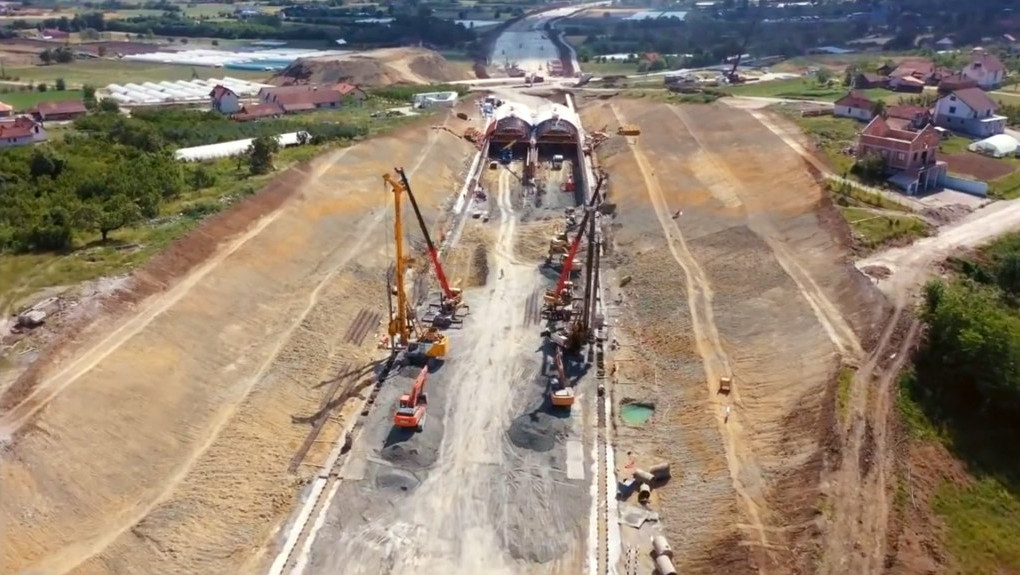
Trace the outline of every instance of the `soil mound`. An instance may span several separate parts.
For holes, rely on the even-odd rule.
[[[338,56],[299,59],[271,79],[270,84],[281,85],[299,83],[326,84],[346,82],[362,86],[384,86],[399,83],[414,83],[425,84],[470,79],[468,72],[453,66],[439,53],[424,48],[391,48],[347,54]]]

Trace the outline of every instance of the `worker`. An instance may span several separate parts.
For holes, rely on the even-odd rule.
[[[502,279],[503,279],[504,275],[504,271],[501,267],[500,271],[500,275],[499,278]]]

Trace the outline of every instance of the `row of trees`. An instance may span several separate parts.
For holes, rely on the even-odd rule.
[[[61,140],[31,148],[12,148],[0,155],[0,251],[56,251],[70,249],[77,239],[96,233],[104,242],[112,231],[158,216],[163,206],[190,189],[201,189],[216,185],[215,171],[203,166],[186,166],[175,160],[172,151],[176,148],[251,137],[256,139],[246,159],[249,173],[262,174],[271,171],[278,146],[274,136],[282,132],[307,131],[312,143],[363,136],[368,128],[348,124],[315,122],[297,117],[253,123],[236,123],[216,114],[177,110],[137,110],[130,118],[116,112],[115,102],[92,102],[97,113],[75,120],[74,129]]]

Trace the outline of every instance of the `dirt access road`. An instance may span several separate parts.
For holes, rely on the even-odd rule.
[[[428,118],[394,134],[335,151],[317,159],[294,185],[294,198],[221,247],[213,257],[161,293],[141,302],[136,312],[61,364],[48,366],[33,396],[0,416],[0,429],[5,440],[0,469],[0,522],[4,527],[0,571],[58,573],[216,573],[256,571],[262,549],[294,505],[300,482],[313,467],[289,474],[289,461],[310,430],[308,424],[294,421],[315,412],[326,388],[319,383],[332,378],[343,365],[360,368],[372,360],[375,328],[362,341],[348,342],[343,337],[359,311],[382,311],[387,252],[387,195],[379,175],[403,164],[430,218],[440,203],[456,192],[475,148],[449,133],[427,128],[443,118]],[[340,426],[328,425],[306,460],[320,465]],[[451,115],[450,127],[460,132],[467,125]]]
[[[634,401],[654,405],[655,415],[643,428],[623,425],[618,434],[617,461],[640,465],[667,459],[676,470],[670,483],[655,491],[653,502],[662,512],[662,523],[676,553],[677,569],[686,573],[812,573],[828,518],[819,512],[828,489],[822,483],[826,454],[837,445],[834,382],[843,358],[861,362],[869,338],[881,328],[885,308],[882,298],[850,263],[837,215],[799,156],[748,112],[718,105],[689,107],[617,99],[587,103],[581,112],[587,126],[638,124],[642,134],[634,138],[613,137],[597,150],[602,165],[611,175],[608,198],[620,209],[611,229],[614,280],[609,282],[607,314],[621,323],[618,382],[613,395],[618,405]],[[735,389],[728,397],[717,394],[718,377],[732,374]],[[632,277],[625,289],[616,288],[622,276]]]
[[[471,311],[461,329],[451,331],[451,354],[429,379],[429,418],[423,433],[408,434],[392,427],[392,405],[411,382],[406,376],[387,381],[365,430],[340,473],[342,484],[312,550],[305,572],[359,575],[406,572],[434,575],[457,573],[524,574],[528,573],[577,574],[584,563],[585,522],[590,504],[582,459],[568,463],[566,437],[579,437],[583,415],[580,401],[571,418],[550,414],[544,398],[540,328],[521,320],[530,294],[545,288],[534,262],[519,257],[514,250],[520,202],[517,179],[503,168],[486,172],[484,181],[499,182],[488,189],[493,205],[493,223],[469,222],[471,228],[481,227],[490,238],[481,242],[489,248],[489,273],[483,285],[464,292]],[[463,238],[479,237],[477,230],[467,229]]]

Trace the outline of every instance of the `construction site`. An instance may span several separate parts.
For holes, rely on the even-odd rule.
[[[721,103],[698,105],[557,90],[541,93],[502,88],[461,99],[454,107],[296,166],[242,204],[208,221],[133,275],[93,318],[0,392],[0,571],[63,574],[129,573],[383,574],[734,574],[881,573],[891,503],[888,387],[905,355],[907,313],[902,313],[916,273],[883,293],[851,261],[849,235],[793,125],[768,110]],[[540,45],[532,59],[543,62],[557,48],[525,19],[513,30],[515,46]],[[837,377],[847,366],[858,370],[842,416],[837,409]]]

